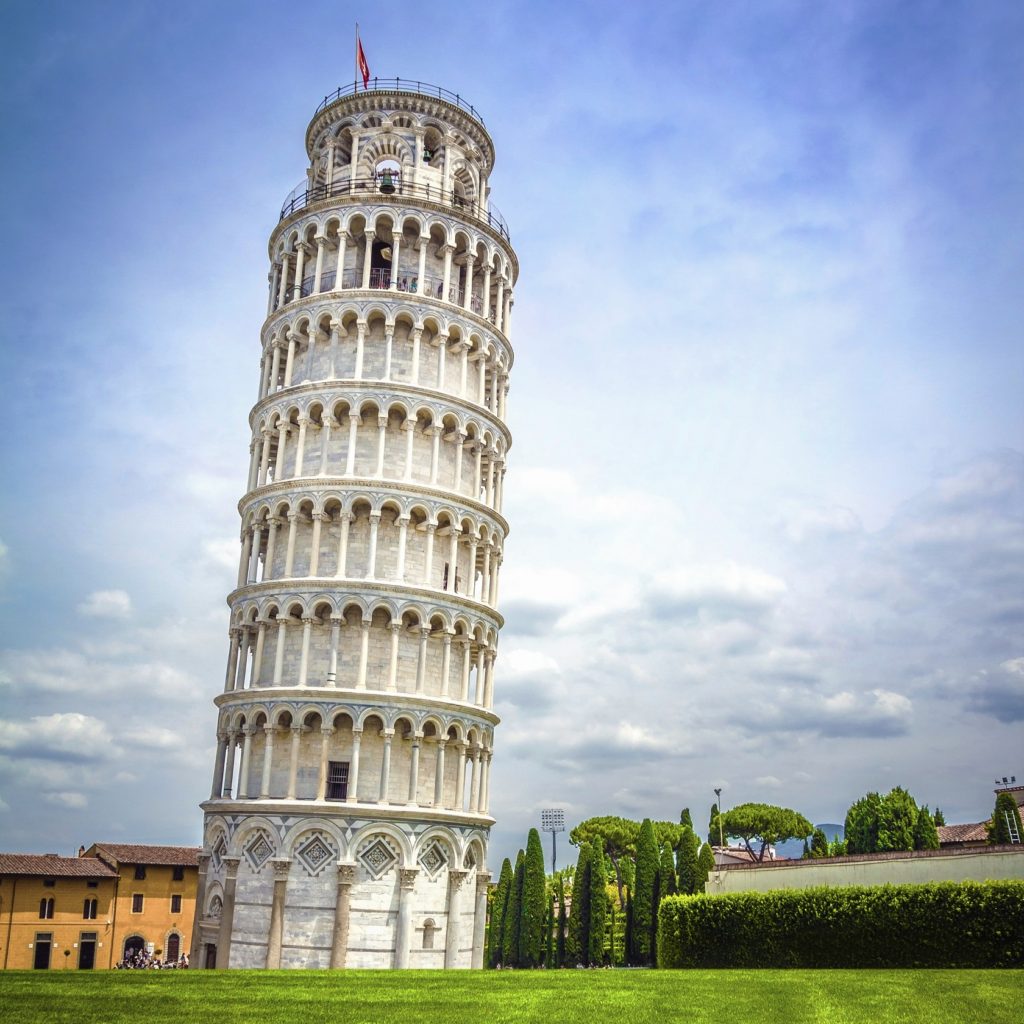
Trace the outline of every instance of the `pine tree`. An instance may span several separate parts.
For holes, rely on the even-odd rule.
[[[581,846],[576,865],[573,883],[570,908],[567,950],[568,963],[572,965],[585,963],[589,946],[590,900],[590,871],[591,848],[588,842]]]
[[[1011,826],[1015,826],[1016,832],[1019,839],[1024,839],[1020,814],[1016,802],[1010,793],[999,793],[995,805],[993,815],[988,827],[989,844],[1003,844],[1012,842]]]
[[[533,828],[529,830],[524,865],[524,874],[521,904],[521,919],[519,943],[519,967],[539,967],[544,946],[543,933],[546,910],[546,886],[543,851],[538,830]]]
[[[589,915],[588,941],[586,962],[590,965],[599,966],[604,962],[604,946],[607,916],[607,879],[602,840],[596,836],[591,844],[590,864]]]
[[[522,920],[522,897],[525,868],[525,854],[521,849],[518,853],[509,893],[502,934],[502,964],[506,967],[519,967],[520,932]]]
[[[661,896],[675,895],[678,891],[677,879],[670,845],[667,842],[663,844],[659,868],[661,881]]]
[[[498,884],[492,898],[492,904],[490,925],[488,937],[488,965],[494,969],[501,960],[503,927],[513,875],[513,871],[509,859],[505,858],[502,864]]]
[[[616,932],[616,901],[613,899],[608,902],[609,922],[608,935],[609,933],[609,944],[608,963],[614,967],[617,963]]]
[[[939,839],[934,819],[928,807],[924,805],[919,810],[914,830],[913,841],[915,850],[932,850],[939,849]]]
[[[693,829],[688,827],[683,833],[676,854],[677,887],[679,892],[685,894],[693,894],[696,890],[700,841]]]
[[[692,830],[693,824],[690,809],[687,807],[682,809],[680,816],[680,823],[688,828]]]
[[[810,857],[814,859],[828,858],[828,841],[824,832],[819,828],[815,828],[813,834],[810,847]]]
[[[657,896],[659,865],[659,856],[651,820],[646,818],[642,821],[637,843],[635,888],[633,896],[633,939],[632,962],[640,966],[649,966],[653,964],[653,938],[655,926],[654,909]]]
[[[566,940],[567,920],[563,878],[559,876],[557,882],[558,911],[555,958],[556,958],[555,966],[561,968],[565,966],[566,956]]]
[[[695,893],[700,894],[704,893],[707,881],[711,873],[715,867],[715,860],[713,850],[709,844],[704,844],[700,850],[698,861],[698,866],[697,883],[694,890]]]

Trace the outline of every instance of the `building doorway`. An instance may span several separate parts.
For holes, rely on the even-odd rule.
[[[85,932],[80,935],[78,969],[83,970],[90,970],[94,968],[97,937],[97,932]]]
[[[211,943],[207,943],[205,947],[205,963],[204,965],[206,969],[216,969],[217,948],[215,944]]]
[[[164,963],[173,963],[178,961],[180,954],[180,936],[176,933],[172,932],[168,937],[166,946]]]
[[[37,933],[35,937],[34,950],[34,960],[33,965],[34,969],[49,969],[52,944],[52,933]]]
[[[123,958],[127,960],[143,952],[145,944],[144,940],[142,936],[135,935],[130,937],[125,940],[123,952]]]

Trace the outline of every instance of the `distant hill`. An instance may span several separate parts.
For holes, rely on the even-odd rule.
[[[803,854],[803,840],[789,840],[776,846],[776,857],[799,859]],[[844,826],[836,823],[823,823],[815,826],[823,831],[830,843],[837,837],[842,838],[844,834]]]

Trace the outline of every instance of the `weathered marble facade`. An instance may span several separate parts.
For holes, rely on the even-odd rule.
[[[216,699],[218,748],[205,821],[192,960],[197,967],[469,967],[482,965],[489,828],[489,771],[497,716],[492,711],[498,635],[498,587],[507,527],[501,508],[509,434],[505,422],[511,350],[509,328],[517,263],[504,222],[488,200],[494,147],[478,113],[445,89],[398,81],[327,97],[307,128],[308,179],[289,196],[269,243],[271,272],[246,492],[239,504],[242,526],[238,586],[229,596],[231,622],[224,692]]]

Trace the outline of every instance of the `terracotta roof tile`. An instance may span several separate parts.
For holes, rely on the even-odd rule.
[[[95,843],[90,850],[107,860],[119,863],[137,865],[166,866],[197,866],[201,847],[187,847],[134,844]]]
[[[95,857],[63,857],[55,855],[0,853],[0,875],[101,878],[115,876],[116,872],[107,864]]]
[[[940,844],[987,840],[987,822],[950,825],[937,827],[938,836]]]

